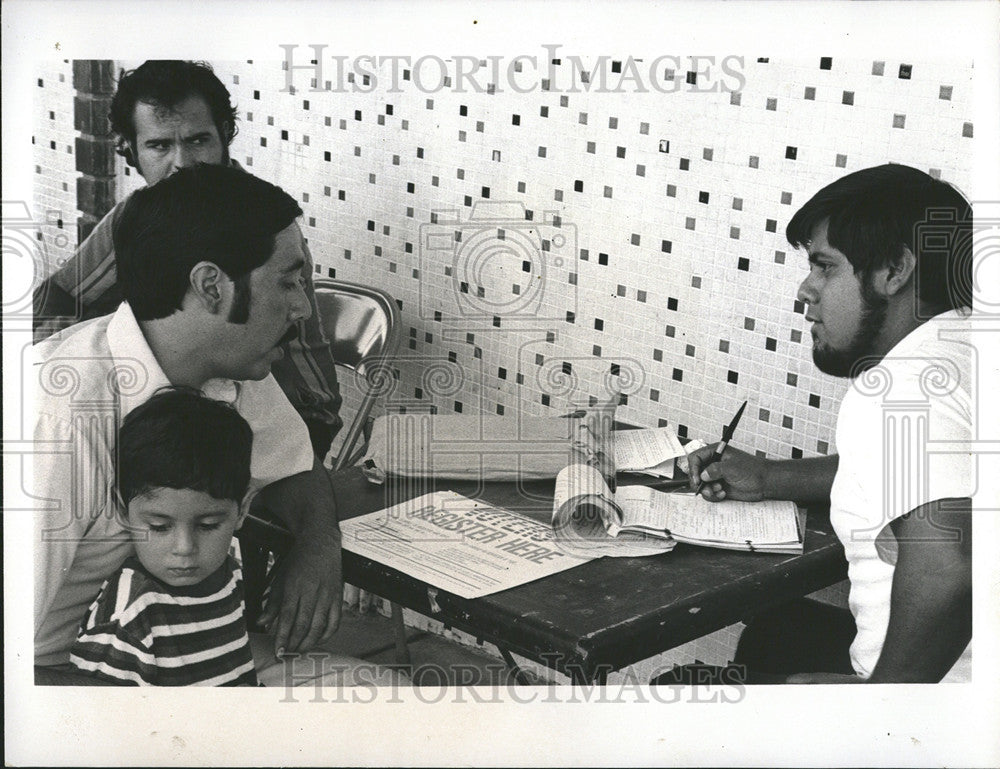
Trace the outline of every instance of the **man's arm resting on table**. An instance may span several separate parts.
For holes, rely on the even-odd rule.
[[[832,486],[839,464],[839,455],[789,460],[767,460],[764,490],[764,496],[768,499],[790,499],[801,502],[828,502]]]
[[[889,524],[898,543],[898,557],[893,577],[889,624],[881,655],[868,681],[872,683],[901,682],[938,682],[951,668],[967,646],[972,637],[972,527],[970,498],[939,500],[919,507]]]
[[[696,489],[700,481],[705,481],[702,494],[711,501],[720,501],[726,498],[749,501],[768,499],[793,500],[800,503],[827,502],[839,462],[838,455],[814,458],[787,460],[769,460],[754,456],[730,447],[726,449],[720,461],[706,465],[716,446],[710,445],[690,454],[688,458],[691,470],[691,487]]]
[[[308,650],[330,639],[339,624],[343,589],[341,570],[341,538],[332,486],[327,471],[315,457],[312,469],[271,484],[261,491],[262,500],[268,509],[283,521],[294,535],[295,543],[282,565],[279,577],[274,584],[260,621],[275,628],[275,652]]]

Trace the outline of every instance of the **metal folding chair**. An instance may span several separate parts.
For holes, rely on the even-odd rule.
[[[362,400],[351,421],[345,420],[344,438],[333,459],[333,469],[338,470],[356,463],[364,454],[372,420],[371,411],[383,389],[380,385],[382,377],[391,376],[389,366],[398,347],[401,327],[398,305],[390,295],[379,289],[332,279],[319,278],[314,281],[315,294],[323,329],[330,342],[332,356],[337,366],[351,373],[359,384]],[[265,591],[282,557],[293,541],[288,531],[279,525],[262,517],[257,510],[251,510],[239,532],[244,578],[248,625],[254,625],[262,610]],[[392,603],[392,614],[395,625],[397,657],[401,662],[408,662],[401,608]]]
[[[324,332],[330,341],[332,357],[337,365],[353,373],[357,380],[362,394],[362,401],[349,425],[345,422],[344,439],[333,461],[333,469],[338,470],[356,463],[363,454],[371,424],[371,410],[379,396],[381,378],[389,375],[388,366],[397,350],[400,336],[399,310],[394,299],[382,290],[347,282],[330,279],[318,279],[313,283]]]

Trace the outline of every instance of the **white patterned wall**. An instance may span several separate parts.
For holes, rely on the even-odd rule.
[[[32,152],[35,173],[33,201],[27,201],[31,215],[38,226],[36,233],[42,246],[46,264],[43,272],[51,272],[71,254],[77,243],[76,224],[79,214],[76,195],[75,140],[79,134],[74,128],[74,97],[72,63],[68,60],[50,61],[38,69],[34,86]]]
[[[852,170],[891,161],[911,164],[966,188],[969,176],[971,62],[817,58],[807,61],[744,59],[745,86],[739,93],[556,93],[421,91],[404,77],[396,94],[383,76],[370,93],[311,92],[309,70],[295,72],[296,93],[282,93],[287,77],[280,62],[217,62],[214,67],[237,101],[242,121],[231,154],[253,172],[286,188],[305,208],[304,228],[321,273],[383,287],[401,302],[408,355],[395,396],[397,406],[432,401],[442,411],[498,413],[564,411],[572,403],[603,394],[608,373],[619,365],[629,397],[619,417],[648,427],[672,421],[684,435],[713,439],[744,398],[751,402],[736,443],[776,458],[831,452],[833,425],[844,383],[818,374],[811,363],[809,336],[794,293],[806,270],[805,257],[791,249],[782,235],[790,217],[819,187]],[[534,219],[505,226],[507,257],[490,250],[497,242],[495,228],[469,222],[473,207],[482,215],[484,200],[530,211]],[[433,359],[453,363],[459,381],[441,394],[421,374]],[[536,237],[550,240],[550,250],[536,255],[527,274],[522,256]],[[455,294],[464,278],[471,294]],[[463,242],[448,240],[461,229]]]

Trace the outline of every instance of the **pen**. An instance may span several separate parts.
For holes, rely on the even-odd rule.
[[[734,432],[747,405],[747,401],[744,402],[729,425],[724,429],[722,439],[709,459],[704,466],[705,467],[720,460],[731,439]],[[701,480],[695,494],[699,496],[706,482]]]

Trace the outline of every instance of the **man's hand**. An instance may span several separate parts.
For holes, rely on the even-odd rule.
[[[339,626],[343,588],[342,584],[340,538],[325,543],[297,541],[282,563],[273,583],[261,621],[269,631],[274,631],[276,657],[284,652],[306,651],[329,641]]]
[[[792,500],[804,504],[829,501],[829,494],[840,461],[837,455],[823,457],[777,461],[757,457],[727,446],[720,461],[709,463],[717,444],[711,444],[688,454],[690,485],[696,491],[700,481],[705,481],[701,496],[710,501],[717,502],[726,499],[749,501],[772,499]]]
[[[275,652],[279,655],[284,652],[307,651],[330,638],[339,625],[343,592],[341,565],[341,542],[335,500],[327,471],[318,460],[314,460],[313,469],[276,482],[261,491],[261,499],[271,512],[285,522],[295,538],[295,543],[287,555],[272,586],[272,591],[261,617],[263,624],[275,633]]]
[[[688,455],[690,482],[692,490],[696,490],[701,481],[706,481],[701,494],[706,499],[712,501],[720,501],[727,498],[736,500],[757,501],[764,499],[767,460],[756,457],[728,446],[721,459],[708,465],[718,444],[713,444],[697,450]]]
[[[786,683],[791,684],[848,684],[863,683],[865,680],[854,674],[824,673],[799,673],[791,675],[786,679]]]

